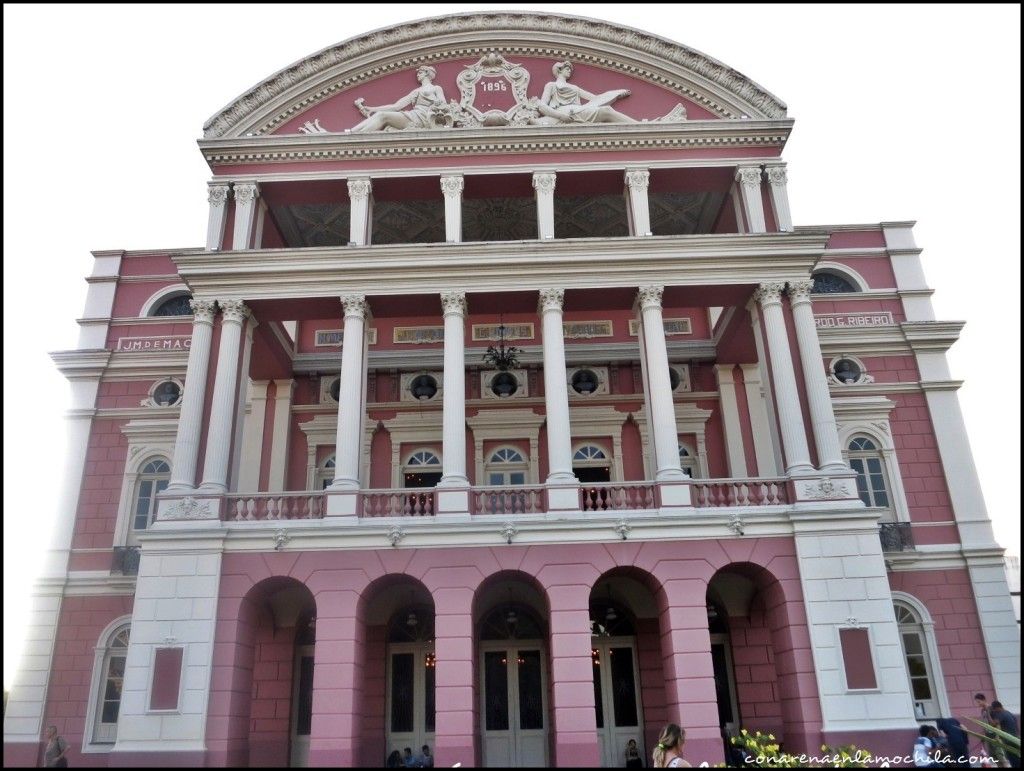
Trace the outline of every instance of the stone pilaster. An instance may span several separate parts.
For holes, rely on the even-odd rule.
[[[538,235],[539,239],[550,239],[555,237],[554,226],[554,215],[553,200],[556,181],[556,176],[554,172],[538,172],[533,175],[533,186],[536,192]]]
[[[462,194],[464,187],[464,181],[462,176],[442,176],[441,181],[441,187],[444,198],[446,242],[457,243],[462,241]]]
[[[253,233],[259,188],[255,182],[250,183],[235,183],[234,187],[235,205],[234,226],[232,248],[236,250],[251,249],[253,238]]]
[[[791,232],[793,228],[787,189],[787,171],[784,165],[766,167],[765,172],[770,188],[770,195],[775,217],[777,228],[780,232]]]
[[[226,213],[229,188],[228,183],[215,183],[211,182],[208,186],[208,193],[209,211],[206,250],[220,250],[223,239],[226,221]]]
[[[359,178],[357,179],[349,179],[347,183],[350,201],[350,243],[357,245],[366,245],[370,243],[372,202],[372,184],[370,178]]]
[[[624,176],[628,198],[631,230],[631,236],[647,236],[651,235],[648,193],[650,173],[645,169],[630,169],[625,171]]]
[[[760,166],[737,167],[735,178],[739,188],[744,212],[749,232],[754,233],[764,233],[766,229],[761,192],[761,180],[762,174]]]

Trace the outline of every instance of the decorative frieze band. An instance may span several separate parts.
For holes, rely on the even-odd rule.
[[[340,347],[343,342],[343,329],[328,329],[326,330],[315,330],[314,347]],[[377,342],[377,329],[374,327],[366,329],[367,345],[375,345]]]
[[[563,334],[565,338],[574,339],[589,339],[599,337],[609,337],[613,336],[613,323],[609,320],[597,320],[593,321],[572,321],[563,323]]]
[[[692,323],[690,318],[683,317],[677,318],[663,318],[663,327],[666,336],[692,335]],[[638,336],[639,322],[635,319],[629,319],[629,332],[630,336]]]
[[[395,327],[393,331],[393,342],[404,344],[426,344],[443,342],[444,338],[444,326],[416,326],[414,327]]]
[[[535,338],[535,328],[533,323],[512,323],[504,325],[504,337],[505,341],[516,340],[529,340]],[[473,324],[471,330],[471,340],[476,341],[499,341],[499,330],[500,324]]]

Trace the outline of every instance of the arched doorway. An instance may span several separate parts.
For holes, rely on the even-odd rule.
[[[620,767],[624,765],[627,745],[634,740],[640,758],[646,757],[645,726],[641,680],[637,611],[652,618],[655,624],[657,611],[653,596],[641,582],[621,572],[601,578],[592,590],[589,605],[591,636],[591,652],[596,720],[602,767]]]
[[[475,604],[480,610],[477,620],[480,713],[483,765],[487,767],[543,767],[548,765],[549,735],[549,704],[547,603],[540,591],[526,580],[515,578],[493,581],[481,589]]]

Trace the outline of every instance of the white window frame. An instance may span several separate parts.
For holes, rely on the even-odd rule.
[[[914,596],[900,591],[891,591],[895,614],[895,604],[901,604],[918,618],[913,630],[921,633],[924,640],[925,664],[933,694],[933,700],[937,702],[940,714],[917,719],[921,722],[953,714],[950,706],[940,659],[933,621],[926,606]],[[905,625],[897,623],[905,672],[906,670],[906,652],[903,646],[903,632]],[[908,670],[908,691],[913,701],[913,694]]]
[[[163,458],[173,470],[173,453],[178,421],[177,418],[133,420],[120,429],[128,441],[128,449],[123,478],[113,542],[114,547],[128,545],[134,518],[135,498],[138,484],[144,466],[155,457]]]
[[[678,443],[681,469],[692,479],[697,479],[701,478],[701,471],[700,460],[697,453],[689,443],[679,440]],[[684,462],[682,453],[685,449],[689,460]],[[686,472],[689,468],[689,473]]]
[[[814,296],[823,298],[848,297],[871,290],[868,283],[862,275],[847,265],[838,262],[822,260],[815,265],[811,275],[812,281],[815,274],[826,273],[837,275],[853,285],[855,289],[855,293],[841,293],[819,294]]]
[[[156,309],[166,301],[182,295],[192,295],[192,290],[186,285],[182,283],[162,288],[149,297],[144,303],[139,313],[139,317],[162,318],[172,319],[183,318],[192,318],[192,314],[177,316],[156,317],[152,315]]]
[[[158,409],[170,409],[181,406],[184,394],[184,384],[178,377],[165,377],[157,380],[152,384],[148,392],[147,398],[141,401],[140,406],[145,407],[150,407]],[[171,382],[178,386],[179,392],[178,398],[174,403],[167,405],[160,404],[156,401],[155,392],[158,387],[167,382]]]
[[[832,402],[837,420],[840,444],[844,460],[849,465],[849,444],[854,437],[861,435],[873,440],[881,453],[889,494],[890,504],[888,508],[894,522],[910,522],[910,514],[889,421],[889,413],[896,404],[885,397],[856,397],[852,398],[834,398]]]
[[[325,489],[334,481],[336,470],[336,454],[331,454],[322,461],[317,468],[316,481],[317,487],[314,489],[321,490]],[[326,480],[327,484],[323,484]]]
[[[855,439],[862,438],[871,441],[875,447],[875,451],[865,450],[854,451],[856,459],[864,460],[865,473],[869,478],[870,472],[867,468],[867,462],[870,458],[879,460],[885,488],[885,492],[888,499],[888,505],[874,507],[884,510],[889,515],[883,514],[880,518],[881,522],[900,521],[895,503],[893,477],[889,470],[889,460],[883,449],[882,443],[875,435],[862,431],[852,433],[843,441],[842,448],[843,457],[847,464],[856,473],[851,464],[851,451],[849,446]],[[874,494],[868,478],[867,485],[873,499]]]
[[[82,749],[82,753],[106,753],[112,751],[116,741],[106,742],[97,742],[94,737],[100,712],[98,708],[102,697],[101,690],[106,686],[106,665],[111,644],[114,638],[126,627],[130,630],[132,618],[130,614],[119,617],[108,624],[101,633],[94,648],[94,659],[90,683],[86,717],[84,725]],[[127,659],[128,648],[125,648],[125,655]]]
[[[523,476],[523,485],[528,484],[530,480],[530,466],[529,459],[522,450],[511,445],[502,445],[491,450],[485,466],[484,477],[478,484],[486,486],[515,486],[515,484],[507,479],[507,475],[520,472]],[[514,451],[521,459],[517,461],[496,461],[495,456],[502,451]],[[491,481],[490,477],[492,473],[502,473],[504,481],[495,485]]]

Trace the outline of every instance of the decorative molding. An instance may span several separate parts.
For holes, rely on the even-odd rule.
[[[549,288],[539,290],[539,312],[542,314],[549,311],[556,311],[561,313],[563,309],[564,297],[564,289],[556,288]]]
[[[285,546],[290,539],[289,533],[283,529],[279,529],[273,534],[274,546],[274,550],[279,551],[283,550]]]
[[[591,321],[569,321],[563,323],[563,337],[569,339],[590,339],[598,337],[610,337],[614,336],[613,324],[612,320],[593,320]]]
[[[444,326],[412,326],[410,327],[395,327],[393,330],[393,343],[400,344],[431,344],[444,342]]]
[[[465,292],[457,291],[446,292],[441,294],[441,301],[443,312],[443,316],[456,315],[464,319],[468,312]]]
[[[664,290],[664,286],[658,285],[648,285],[639,287],[637,294],[637,301],[641,309],[654,308],[661,309]]]
[[[530,340],[535,339],[535,325],[531,322],[520,322],[505,324],[505,340]],[[471,341],[496,341],[500,338],[498,331],[500,324],[489,323],[491,324],[473,324],[471,328]]]
[[[398,543],[405,537],[406,533],[402,527],[396,526],[391,526],[386,533],[386,537],[392,547],[397,547]]]
[[[623,518],[614,524],[613,531],[624,541],[628,539],[628,535],[632,528]]]
[[[372,183],[370,179],[366,178],[362,179],[348,179],[347,186],[350,200],[355,201],[359,201],[367,199],[372,191]]]
[[[341,297],[342,304],[345,318],[353,317],[351,318],[365,319],[368,313],[369,307],[365,295],[361,294],[349,294]]]
[[[216,515],[210,510],[210,501],[197,499],[191,496],[186,496],[158,514],[157,519],[161,521],[192,520],[217,519]]]
[[[511,544],[512,541],[518,533],[520,531],[510,522],[505,522],[501,531],[500,532],[501,537],[505,540],[507,544]]]
[[[785,166],[768,166],[766,169],[766,175],[770,184],[775,185],[785,185],[787,182],[787,171]]]
[[[811,294],[813,287],[813,280],[804,280],[802,281],[789,281],[788,292],[791,303],[809,303],[812,299]]]
[[[224,322],[243,323],[251,314],[250,310],[241,300],[223,300],[219,302]]]
[[[212,206],[223,207],[226,203],[228,198],[229,188],[228,184],[211,184],[208,185],[208,201]]]
[[[272,104],[287,103],[289,94],[299,95],[316,83],[327,83],[330,74],[334,80],[249,131],[262,135],[316,103],[358,83],[429,61],[487,54],[494,44],[459,46],[443,52],[428,49],[421,53],[369,67],[364,63],[368,54],[414,49],[419,44],[427,45],[440,36],[457,34],[469,41],[480,33],[493,36],[496,30],[507,30],[508,45],[514,45],[520,55],[564,56],[564,51],[554,46],[536,46],[537,36],[572,39],[578,44],[590,44],[591,51],[577,50],[574,59],[633,74],[680,93],[714,113],[727,118],[743,117],[741,110],[769,118],[786,118],[786,105],[742,74],[688,47],[646,33],[604,22],[557,14],[486,12],[442,16],[394,26],[355,37],[312,55],[258,83],[204,123],[204,137],[216,137],[241,133]],[[726,105],[676,79],[678,75],[652,71],[634,61],[608,57],[606,52],[618,47],[666,68],[679,67],[683,76],[697,84],[707,83],[722,92],[722,96],[743,104]]]
[[[663,327],[666,336],[670,336],[689,335],[693,334],[692,329],[692,322],[690,318],[686,317],[678,317],[676,318],[663,318]],[[639,320],[631,317],[628,329],[630,336],[637,336],[639,329]]]
[[[324,330],[315,330],[314,347],[340,347],[343,343],[343,329],[328,329]],[[367,342],[368,346],[377,344],[377,327],[371,327],[366,330]]]
[[[727,527],[736,535],[739,536],[744,536],[744,524],[742,512],[736,511],[731,514]]]
[[[854,497],[846,480],[834,481],[828,477],[824,477],[813,482],[803,482],[803,498],[817,500],[848,499]]]
[[[533,188],[539,192],[544,193],[553,193],[556,186],[556,174],[551,172],[539,172],[533,174],[532,181]]]

